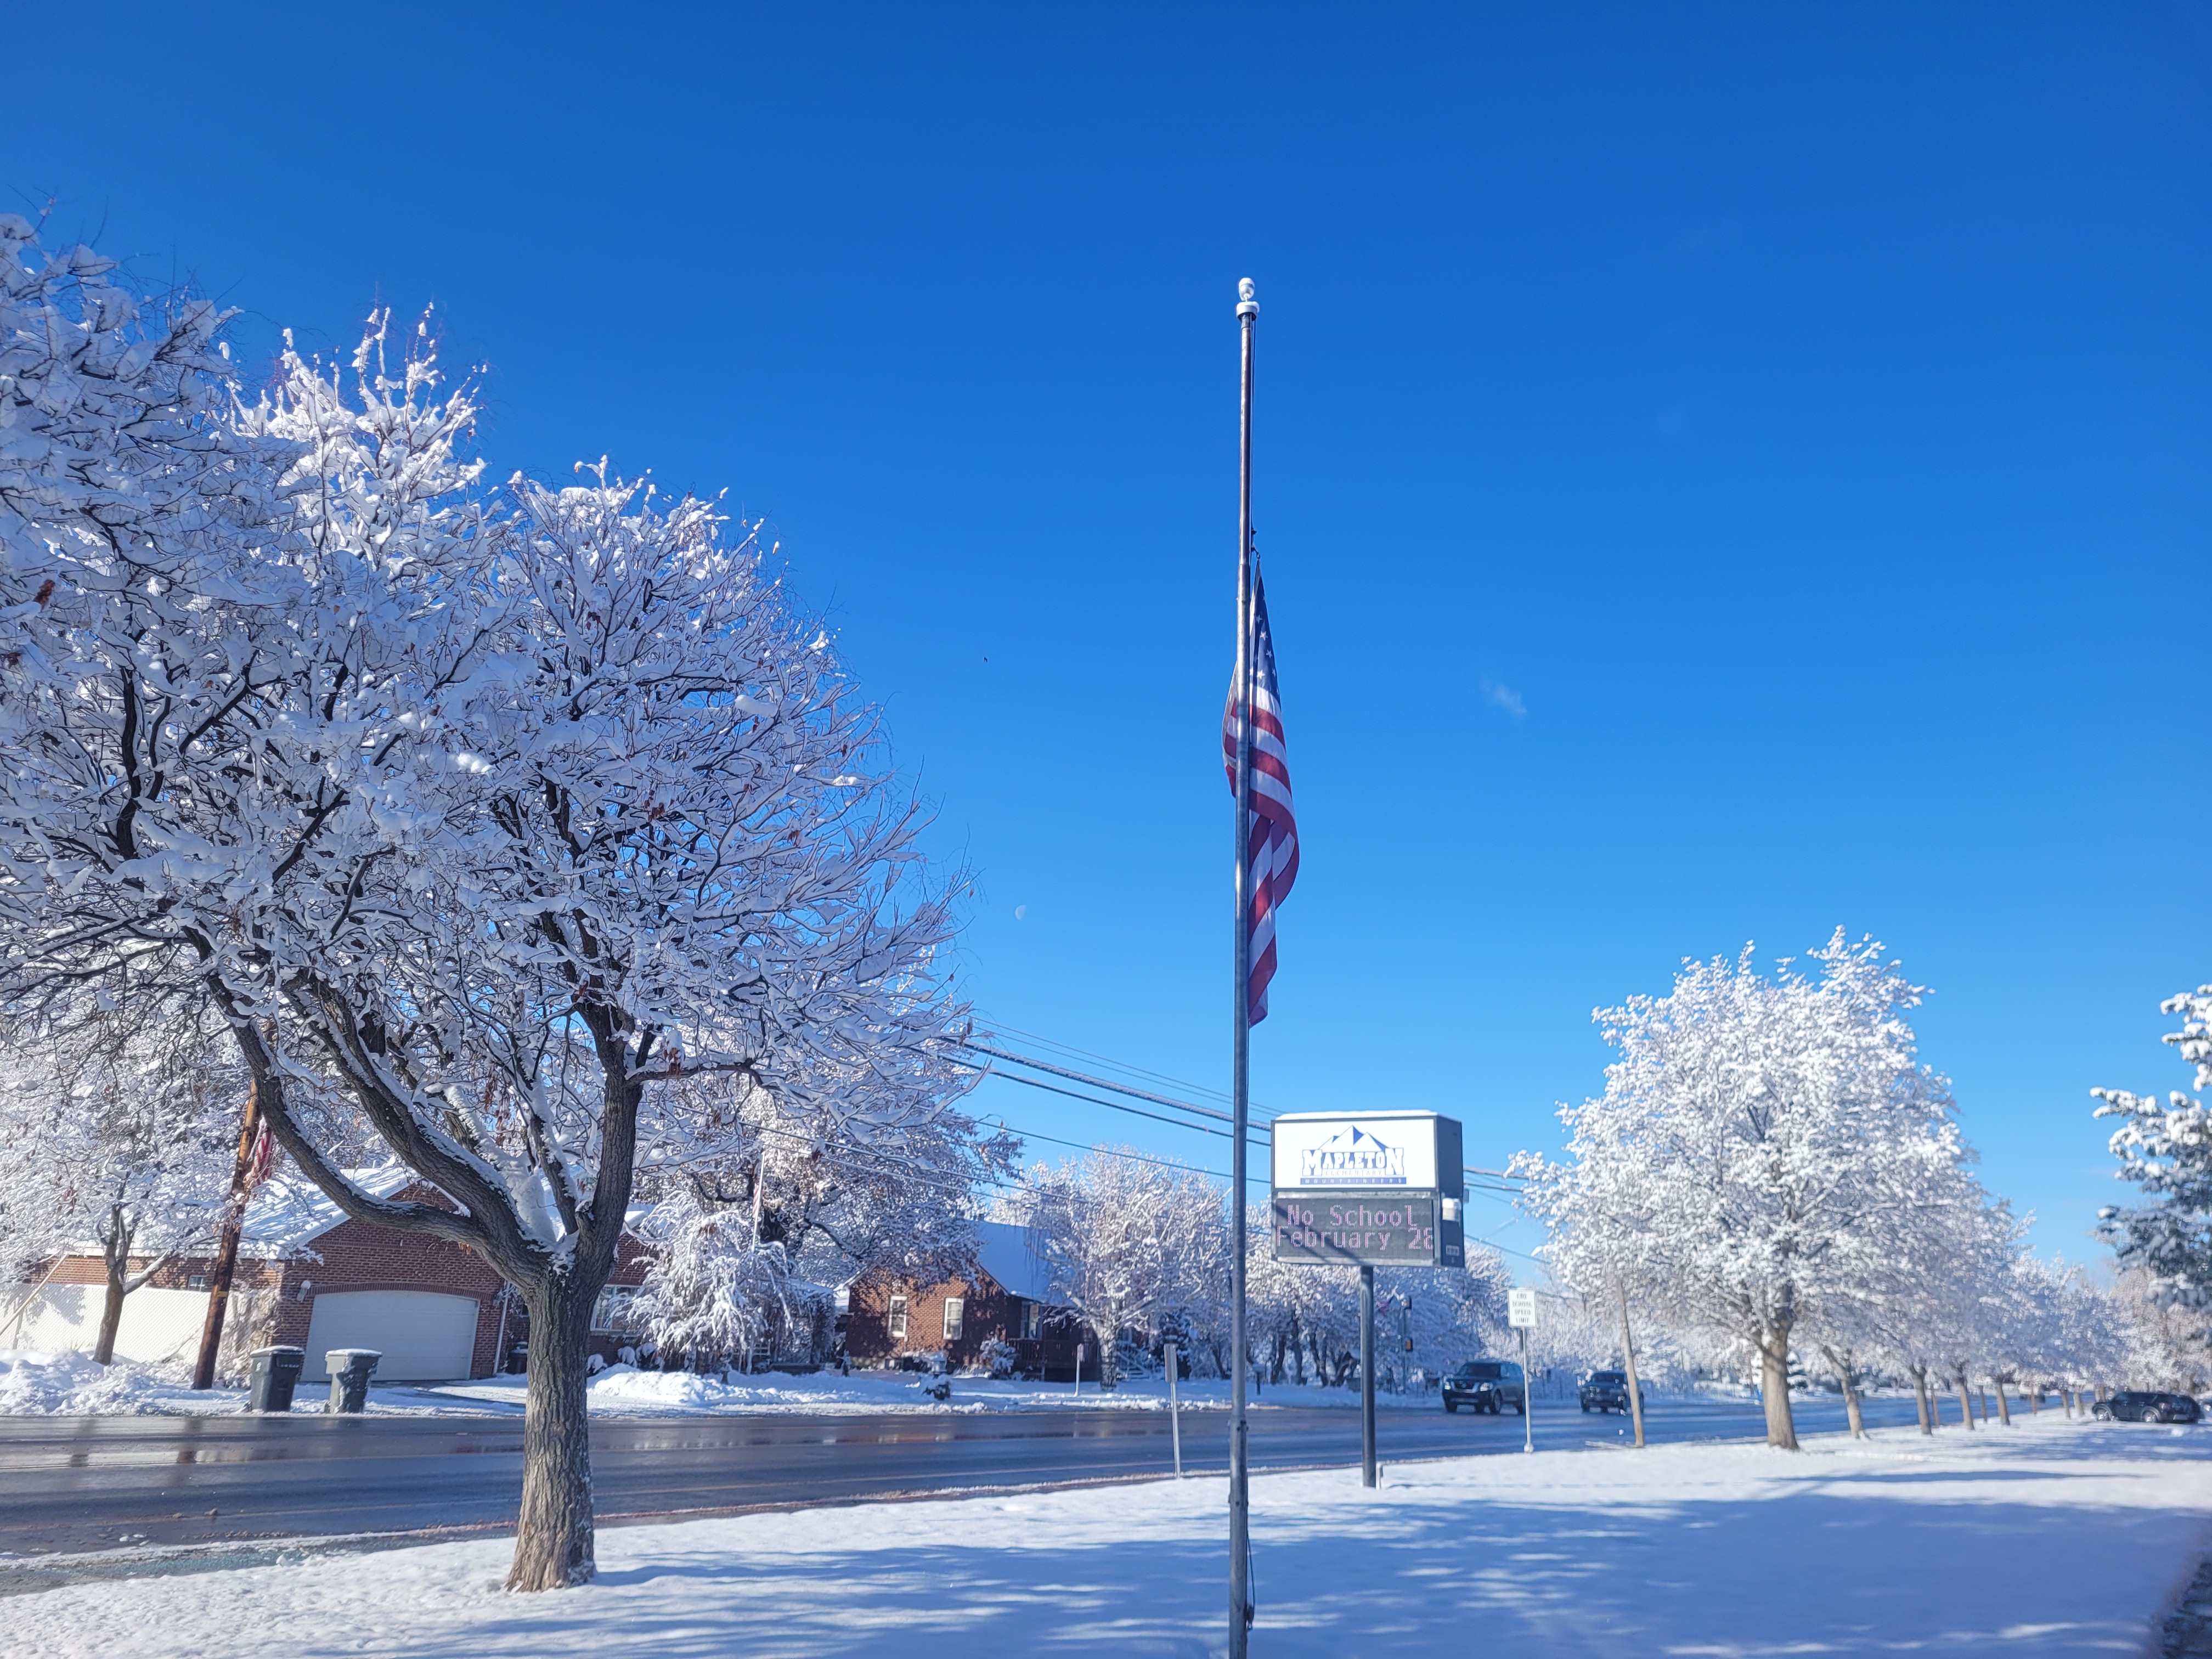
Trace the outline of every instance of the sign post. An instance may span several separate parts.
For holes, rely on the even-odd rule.
[[[1523,1387],[1524,1452],[1533,1453],[1532,1393],[1528,1352],[1528,1331],[1536,1323],[1536,1293],[1533,1288],[1519,1287],[1509,1291],[1509,1324],[1519,1333]]]
[[[1377,1484],[1374,1268],[1378,1266],[1465,1267],[1462,1126],[1454,1119],[1419,1110],[1281,1115],[1273,1120],[1270,1221],[1273,1258],[1279,1262],[1360,1268],[1360,1347],[1363,1486]]]
[[[1360,1346],[1362,1435],[1362,1484],[1364,1488],[1373,1488],[1376,1482],[1375,1353],[1375,1271],[1372,1266],[1363,1265],[1360,1269]]]
[[[1174,1341],[1164,1343],[1164,1352],[1170,1408],[1175,1474],[1180,1480],[1183,1474],[1180,1449],[1179,1414],[1177,1399],[1178,1346]]]

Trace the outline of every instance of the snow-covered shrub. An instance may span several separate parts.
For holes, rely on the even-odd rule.
[[[1013,1376],[1019,1363],[1019,1350],[1015,1344],[998,1337],[991,1337],[980,1344],[976,1354],[976,1366],[985,1375],[997,1379]]]

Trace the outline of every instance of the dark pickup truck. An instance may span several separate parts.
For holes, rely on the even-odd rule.
[[[1523,1378],[1519,1365],[1513,1361],[1469,1361],[1442,1379],[1443,1403],[1447,1413],[1456,1413],[1462,1406],[1494,1415],[1509,1407],[1517,1413],[1524,1411]]]
[[[1627,1379],[1624,1370],[1610,1370],[1593,1371],[1587,1376],[1580,1385],[1579,1395],[1581,1408],[1584,1413],[1620,1411],[1625,1413],[1631,1409]],[[1648,1407],[1648,1397],[1638,1401]],[[1644,1392],[1639,1388],[1639,1396]]]

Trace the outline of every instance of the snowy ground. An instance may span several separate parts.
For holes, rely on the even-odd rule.
[[[2007,1656],[2139,1653],[2203,1548],[2212,1506],[2212,1432],[2045,1418],[1981,1433],[1888,1431],[1866,1444],[1824,1437],[1796,1455],[1722,1443],[1486,1457],[1387,1468],[1379,1491],[1363,1493],[1353,1471],[1261,1477],[1254,1481],[1258,1656],[1452,1655],[1470,1647],[1538,1656],[2002,1653]],[[284,1565],[72,1586],[9,1601],[10,1650],[58,1656],[438,1655],[562,1659],[620,1648],[676,1659],[720,1655],[971,1656],[977,1652],[1201,1655],[1220,1651],[1224,1575],[1223,1491],[1218,1479],[949,1501],[878,1504],[603,1532],[599,1582],[576,1592],[518,1598],[497,1589],[509,1546],[498,1539],[366,1554],[310,1553]]]
[[[906,1371],[747,1377],[733,1373],[730,1382],[679,1373],[641,1372],[618,1365],[592,1379],[589,1403],[595,1414],[650,1416],[775,1413],[849,1413],[1039,1409],[1160,1410],[1167,1405],[1166,1384],[1161,1378],[1128,1379],[1109,1394],[1092,1384],[1034,1383],[954,1376],[948,1403],[928,1395],[929,1379]],[[246,1395],[240,1388],[193,1394],[181,1368],[158,1368],[122,1360],[103,1369],[82,1354],[0,1351],[0,1415],[226,1415],[244,1411]],[[369,1406],[373,1414],[521,1413],[525,1379],[502,1376],[471,1382],[419,1387],[372,1386]],[[1344,1388],[1279,1388],[1264,1390],[1260,1404],[1357,1407],[1358,1392]],[[1193,1379],[1177,1385],[1180,1402],[1189,1408],[1225,1408],[1226,1384]],[[293,1410],[319,1413],[328,1395],[327,1378],[309,1375],[301,1377]],[[1436,1395],[1385,1395],[1377,1402],[1385,1408],[1437,1409]]]
[[[787,1412],[812,1414],[877,1414],[903,1410],[976,1412],[1034,1409],[1164,1410],[1169,1402],[1166,1384],[1160,1377],[1124,1379],[1115,1391],[1104,1393],[1095,1384],[1044,1383],[953,1376],[948,1402],[939,1403],[927,1392],[932,1380],[910,1373],[890,1371],[748,1377],[733,1373],[726,1384],[713,1377],[614,1368],[592,1380],[589,1401],[594,1413],[658,1416]],[[521,1408],[524,1378],[506,1376],[407,1393]],[[1358,1407],[1356,1389],[1269,1388],[1260,1396],[1260,1404]],[[1226,1409],[1228,1389],[1223,1382],[1192,1379],[1178,1383],[1178,1401],[1186,1409]],[[1438,1397],[1431,1395],[1378,1395],[1378,1407],[1436,1411]]]

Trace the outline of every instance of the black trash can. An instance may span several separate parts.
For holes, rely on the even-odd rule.
[[[333,1349],[325,1353],[326,1368],[331,1379],[331,1395],[328,1410],[331,1414],[359,1414],[365,1412],[369,1379],[381,1357],[380,1352],[361,1349]]]
[[[296,1385],[304,1366],[305,1349],[287,1345],[256,1349],[250,1353],[251,1376],[248,1411],[288,1413],[291,1408]]]

